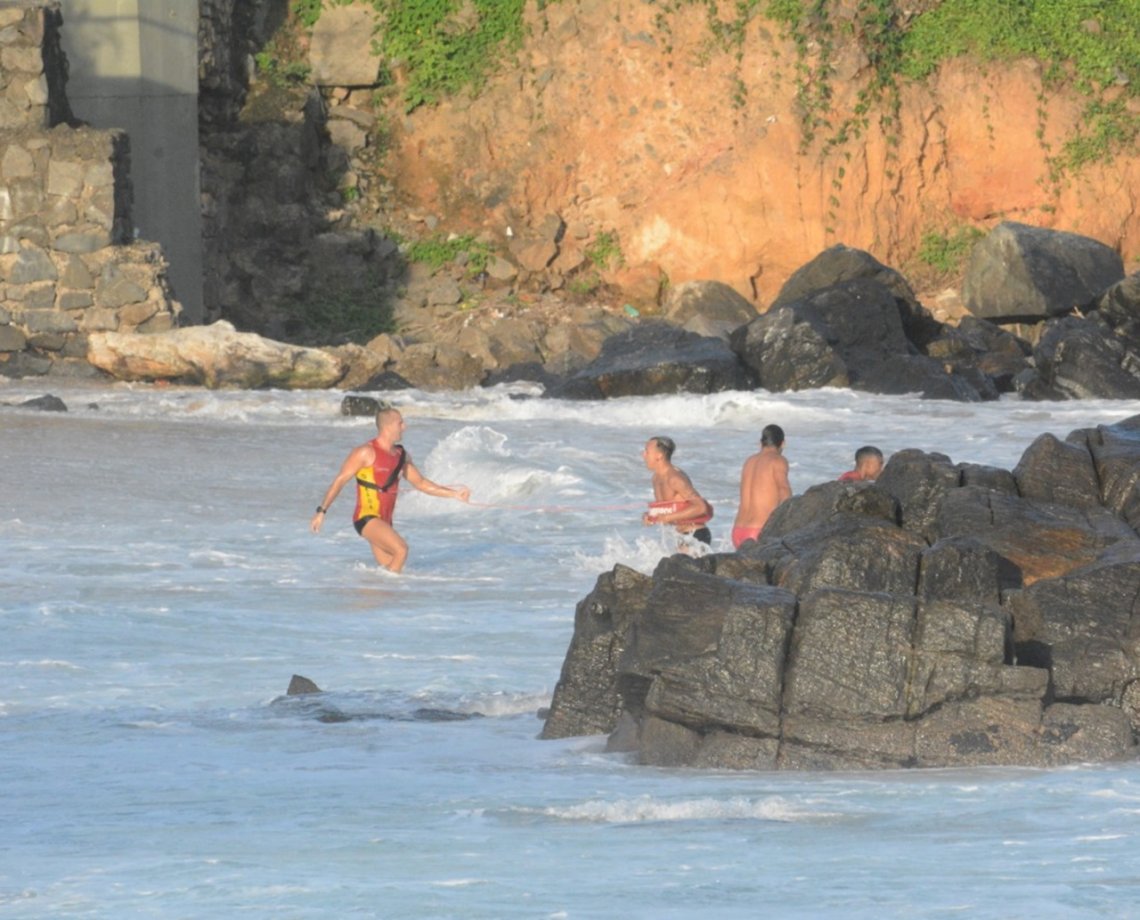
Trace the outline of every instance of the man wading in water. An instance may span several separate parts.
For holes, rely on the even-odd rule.
[[[711,533],[706,525],[713,515],[712,506],[700,496],[685,473],[670,462],[676,445],[671,438],[658,436],[648,440],[642,452],[644,462],[653,475],[652,480],[655,500],[642,518],[644,525],[669,524],[681,533],[690,535],[695,539],[707,545],[711,543]]]
[[[737,550],[747,540],[757,539],[772,512],[792,495],[788,477],[788,462],[782,455],[784,432],[778,425],[770,424],[763,429],[761,435],[761,450],[747,459],[742,469],[740,492],[740,504],[732,532],[732,543]]]
[[[422,475],[398,441],[406,426],[400,411],[393,408],[383,408],[376,415],[377,438],[352,450],[328,488],[311,521],[311,532],[318,533],[328,510],[345,484],[355,478],[358,495],[352,520],[357,532],[368,541],[376,561],[383,567],[395,573],[402,571],[408,553],[407,544],[391,525],[401,476],[417,489],[433,496],[455,498],[467,503],[471,492],[466,486],[450,487],[438,485]]]

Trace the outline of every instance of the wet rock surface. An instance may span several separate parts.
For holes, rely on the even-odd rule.
[[[630,751],[645,764],[762,769],[850,769],[1014,764],[1042,766],[1134,756],[1140,717],[1140,546],[1136,483],[1140,478],[1140,416],[1115,425],[1075,431],[1063,442],[1045,434],[1029,447],[1014,472],[953,462],[948,457],[911,450],[895,454],[876,483],[824,483],[783,504],[757,539],[736,553],[664,558],[651,577],[617,565],[577,607],[574,632],[542,736],[608,734],[610,750]]]

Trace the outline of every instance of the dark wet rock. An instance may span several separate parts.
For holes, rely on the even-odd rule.
[[[568,690],[553,700],[543,731],[543,737],[550,738],[613,732],[621,709],[617,688],[618,665],[632,618],[644,607],[651,584],[650,578],[619,564],[611,572],[600,575],[593,591],[577,605],[571,650],[564,663],[559,684]]]
[[[62,399],[51,394],[45,394],[45,395],[27,400],[18,404],[20,408],[51,412],[64,412],[68,411],[66,405]]]
[[[598,357],[553,388],[548,395],[571,399],[596,399],[626,396],[682,393],[710,393],[733,389],[747,389],[752,380],[731,348],[720,338],[697,335],[659,321],[649,321],[637,325],[606,340]]]
[[[943,363],[922,355],[906,335],[896,294],[877,279],[863,277],[812,290],[795,299],[781,299],[766,313],[734,332],[729,342],[755,376],[760,387],[775,392],[831,386],[847,387],[877,393],[919,393],[929,398],[972,400],[996,397],[997,391],[980,373],[969,377],[949,373]]]
[[[1083,510],[1091,510],[1100,506],[1100,490],[1096,470],[1087,444],[1079,445],[1063,442],[1050,434],[1042,434],[1027,448],[1013,472],[1019,493],[1025,498],[1064,505]]]
[[[511,365],[501,370],[490,372],[484,380],[482,386],[487,387],[518,382],[531,382],[540,384],[547,390],[556,390],[564,378],[551,372],[541,362],[524,362]]]
[[[1100,500],[1104,507],[1122,518],[1132,529],[1140,531],[1140,416],[1135,416],[1114,425],[1080,430],[1072,433],[1066,438],[1067,442],[1087,447],[1092,457],[1100,490]]]
[[[368,379],[359,389],[367,391],[378,392],[401,390],[413,388],[413,384],[397,372],[390,370],[385,370]]]
[[[881,394],[919,394],[924,398],[971,402],[997,399],[1000,395],[997,386],[977,367],[963,365],[957,366],[922,355],[900,355],[890,360],[885,360],[865,368],[852,384],[852,389]]]
[[[1026,375],[1017,381],[1018,390],[1024,397],[1032,399],[1106,398],[1140,398],[1140,341],[1129,340],[1113,332],[1103,321],[1072,316],[1048,321],[1034,351],[1035,373]]]
[[[666,320],[691,331],[704,335],[718,335],[725,337],[734,330],[755,318],[758,313],[753,305],[728,285],[718,281],[692,281],[670,287],[663,305],[663,314]]]
[[[291,679],[287,689],[287,695],[291,696],[322,692],[320,688],[311,680],[303,676],[294,674]]]
[[[733,347],[756,376],[759,386],[772,391],[796,390],[825,386],[847,386],[885,360],[910,353],[892,292],[877,281],[858,279],[811,291],[796,299],[776,303],[769,311],[732,334],[731,341]]]
[[[906,338],[919,348],[925,350],[926,345],[941,333],[942,327],[918,301],[908,281],[897,271],[881,263],[867,252],[839,244],[825,250],[790,276],[771,305],[770,309],[795,302],[816,291],[849,281],[866,280],[877,282],[892,294]]]
[[[947,491],[959,487],[961,480],[961,473],[948,457],[939,453],[928,453],[912,449],[905,449],[896,452],[891,456],[876,482],[876,486],[894,497],[899,503],[899,522],[904,528],[915,532],[933,542],[931,531],[940,499]]]
[[[1119,334],[1131,340],[1140,340],[1140,272],[1128,276],[1112,286],[1097,300],[1095,305],[1097,314],[1106,324]]]
[[[999,393],[1012,392],[1015,388],[1014,378],[1031,366],[1031,350],[1028,343],[991,322],[971,316],[964,316],[957,326],[944,326],[936,339],[930,341],[924,350],[926,355],[941,362],[954,373],[969,376],[971,372],[983,375],[990,386]]]
[[[923,539],[880,517],[848,513],[838,513],[825,520],[784,534],[778,538],[765,534],[745,552],[749,559],[764,562],[772,584],[803,594],[822,586],[842,587],[860,590],[914,594],[920,555],[927,545]]]
[[[1140,420],[1139,416],[1116,425],[1074,431],[1064,442],[1042,437],[1027,450],[1015,472],[952,461],[943,455],[899,450],[875,483],[825,483],[793,498],[774,512],[760,537],[736,553],[664,559],[650,578],[617,566],[578,607],[574,631],[543,737],[607,732],[609,750],[630,752],[646,764],[744,769],[850,769],[997,764],[1051,765],[1134,756],[1140,723],[1140,539],[1129,517],[1140,517]]]
[[[1122,258],[1114,249],[1086,236],[1011,222],[1002,222],[973,248],[963,283],[963,299],[967,309],[976,316],[1001,322],[1027,322],[1069,314],[1074,309],[1088,306],[1124,277]]]
[[[1000,604],[1004,592],[1022,587],[1022,573],[1014,563],[994,550],[984,542],[968,535],[945,537],[920,553],[917,590],[916,594],[925,599],[972,600],[996,606]]]
[[[1013,598],[1010,605],[1015,626],[1013,636],[1019,659],[1029,665],[1049,669],[1056,700],[1073,703],[1120,704],[1125,689],[1140,676],[1140,663],[1137,659],[1137,617],[1140,612],[1140,541],[1122,542],[1090,563],[1056,579],[1038,582]]]
[[[467,721],[483,717],[482,713],[471,713],[431,707],[420,707],[412,711],[412,718],[416,721],[441,722],[448,722]]]
[[[351,394],[342,397],[340,409],[342,415],[352,417],[374,417],[381,408],[380,401],[372,397]]]
[[[1092,562],[1105,550],[1121,540],[1135,540],[1135,532],[1121,519],[1104,509],[1086,511],[1061,505],[1040,503],[975,487],[964,487],[947,491],[940,500],[928,533],[932,541],[967,533],[1016,565],[1026,583],[1057,577],[1078,566]]]
[[[1010,471],[991,466],[969,463],[961,463],[956,466],[959,473],[960,484],[964,486],[978,486],[993,491],[1017,495],[1018,491],[1017,481]]]

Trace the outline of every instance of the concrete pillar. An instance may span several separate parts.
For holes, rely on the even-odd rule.
[[[182,303],[184,323],[203,321],[203,252],[200,209],[198,139],[198,3],[193,0],[67,0],[63,5],[62,43],[70,65],[67,94],[76,117],[98,128],[122,128],[129,134],[134,197],[133,220],[139,238],[161,242],[170,264],[168,275],[176,298]]]

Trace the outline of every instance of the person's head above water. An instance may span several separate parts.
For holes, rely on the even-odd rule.
[[[676,444],[671,438],[664,436],[655,436],[650,438],[646,445],[647,452],[652,446],[657,449],[666,461],[671,461],[671,458],[676,448]]]
[[[775,424],[769,424],[764,427],[761,434],[761,446],[779,448],[783,445],[785,438],[784,432],[782,428]]]
[[[378,434],[390,433],[393,438],[398,438],[403,431],[403,417],[399,410],[389,405],[383,405],[376,413],[375,422]]]
[[[884,464],[884,458],[881,450],[871,445],[867,445],[858,449],[855,453],[855,469],[863,480],[875,480],[881,472]]]

